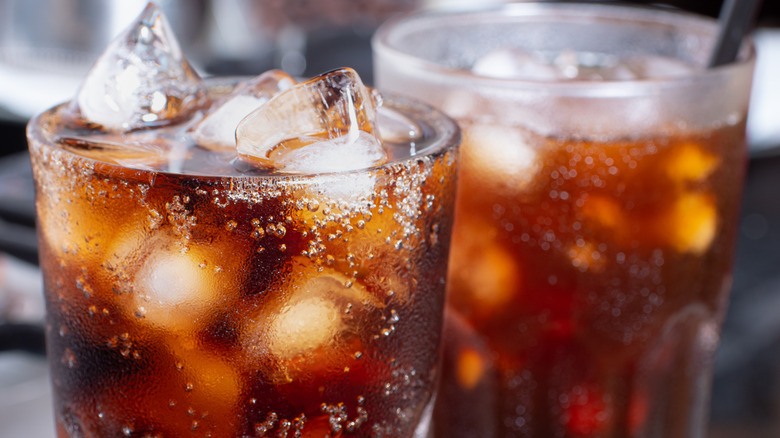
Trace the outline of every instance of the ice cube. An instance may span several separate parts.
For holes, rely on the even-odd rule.
[[[205,96],[205,88],[201,79],[184,57],[168,22],[159,7],[149,3],[137,20],[112,42],[90,70],[77,95],[76,99],[81,115],[90,122],[100,125],[111,131],[128,131],[145,127],[165,125],[190,117],[201,104]]]
[[[553,81],[559,79],[560,75],[556,68],[533,54],[518,48],[503,48],[491,51],[476,61],[472,67],[472,72],[478,75],[500,78],[513,79],[521,79],[547,81]]]
[[[208,275],[205,268],[200,266],[204,263],[202,256],[196,251],[185,252],[175,244],[170,247],[163,247],[150,256],[136,275],[135,292],[138,298],[137,303],[142,310],[144,318],[154,324],[169,327],[188,325],[209,310],[212,304],[219,299],[219,289],[213,278]]]
[[[541,168],[534,145],[541,142],[533,137],[530,132],[499,125],[483,124],[476,124],[469,126],[464,126],[464,138],[462,150],[463,157],[462,162],[463,167],[468,171],[497,186],[499,190],[515,193],[523,192],[534,179],[536,174]]]
[[[405,147],[409,142],[417,140],[421,138],[423,133],[421,128],[418,124],[401,113],[395,110],[384,107],[378,108],[378,127],[382,138],[384,142],[395,143]]]
[[[294,169],[299,172],[336,172],[346,170],[361,169],[376,163],[380,163],[386,159],[386,155],[382,147],[371,134],[361,131],[354,137],[344,135],[331,139],[324,139],[320,137],[299,137],[302,147],[293,147],[288,150],[270,153],[275,165],[280,166],[284,169]]]
[[[695,67],[678,59],[664,56],[642,55],[644,56],[624,59],[619,62],[636,73],[637,77],[645,79],[670,78],[690,75],[696,71]]]
[[[387,156],[378,137],[376,125],[377,97],[364,86],[356,72],[348,67],[329,72],[280,93],[242,120],[236,131],[237,150],[240,157],[265,167],[287,172],[330,172],[360,169],[387,162]]]
[[[449,277],[450,296],[454,305],[462,314],[480,318],[488,318],[510,305],[522,288],[522,267],[502,245],[496,229],[488,224],[473,222],[458,227],[452,238],[452,254],[450,260],[451,266]]]
[[[326,205],[333,202],[338,203],[345,202],[349,204],[355,204],[369,199],[375,192],[377,177],[374,173],[365,172],[361,173],[342,175],[337,174],[331,175],[323,175],[306,187],[306,192],[303,196],[318,200],[319,204]]]
[[[216,240],[207,244],[201,244],[179,236],[169,228],[162,228],[150,233],[135,223],[128,233],[120,233],[113,243],[104,263],[118,273],[114,287],[123,297],[125,312],[143,323],[178,332],[194,331],[198,326],[206,323],[206,319],[234,297],[240,281],[238,277],[242,257],[236,254],[235,245]]]
[[[311,297],[303,297],[285,306],[275,318],[271,331],[271,349],[280,359],[288,359],[312,351],[321,346],[327,346],[336,339],[344,324],[339,311],[334,302],[327,300],[319,295]],[[324,277],[322,281],[316,279],[317,283],[331,282],[332,280]]]
[[[188,144],[156,133],[147,132],[139,133],[129,136],[114,133],[68,137],[62,137],[58,139],[59,144],[64,148],[83,156],[106,162],[137,169],[163,169],[174,166],[189,155]]]
[[[361,337],[370,337],[380,324],[372,319],[380,317],[374,312],[383,305],[358,282],[330,269],[317,267],[310,260],[301,258],[290,276],[283,283],[285,291],[270,297],[253,320],[257,323],[249,326],[244,336],[245,347],[254,357],[271,355],[273,363],[266,371],[268,378],[278,383],[288,383],[302,376],[313,378],[313,374],[343,373],[355,359],[355,353],[361,350]]]
[[[160,370],[161,374],[166,375],[165,385],[169,387],[162,390],[171,394],[169,400],[178,401],[186,404],[178,409],[190,409],[199,414],[199,429],[214,428],[218,430],[230,429],[230,420],[238,408],[243,384],[239,369],[229,356],[221,356],[218,351],[212,351],[194,343],[183,342],[179,337],[172,339],[168,345],[175,361],[172,368]],[[225,435],[233,432],[224,431]]]
[[[240,85],[197,125],[193,133],[195,139],[199,145],[214,150],[234,151],[236,147],[236,128],[241,120],[276,94],[293,86],[296,82],[291,76],[279,70],[270,70],[247,82]]]
[[[110,179],[94,178],[90,180],[88,185],[83,184],[81,177],[63,167],[62,173],[56,172],[41,172],[41,190],[45,191],[45,196],[39,196],[38,226],[42,244],[47,245],[54,254],[64,255],[74,262],[90,266],[97,267],[105,253],[107,247],[121,230],[123,221],[131,222],[144,221],[146,209],[116,194],[116,184]],[[117,215],[116,211],[121,211],[122,215]]]
[[[695,192],[688,192],[678,196],[668,210],[660,215],[656,223],[658,235],[666,237],[669,244],[679,251],[700,254],[707,250],[715,238],[718,224],[718,214],[714,197],[708,194]]]
[[[701,146],[692,142],[686,142],[677,145],[672,148],[665,168],[666,172],[673,181],[681,183],[692,182],[703,182],[715,170],[719,163],[719,160],[717,156],[707,151]]]

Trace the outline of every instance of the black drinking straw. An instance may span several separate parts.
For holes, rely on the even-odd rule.
[[[722,6],[719,17],[719,32],[717,41],[709,63],[710,68],[715,67],[733,62],[736,58],[742,43],[744,36],[750,31],[762,0],[725,0]]]

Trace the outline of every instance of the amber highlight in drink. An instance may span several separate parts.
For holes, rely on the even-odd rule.
[[[478,389],[468,410],[462,400],[438,399],[435,428],[439,437],[471,436],[448,427],[454,417],[464,424],[459,430],[479,429],[484,437],[700,437],[705,435],[712,365],[729,291],[740,198],[745,168],[745,123],[753,58],[747,46],[740,61],[721,69],[704,69],[717,28],[713,20],[666,11],[598,5],[521,4],[490,10],[412,15],[385,25],[374,38],[376,81],[381,90],[403,90],[439,106],[459,121],[464,133],[458,199],[449,274],[449,306],[467,323],[447,345],[481,344],[469,338],[469,329],[479,334],[489,351],[465,347],[447,354],[445,389],[462,395]],[[492,399],[483,391],[494,386]]]

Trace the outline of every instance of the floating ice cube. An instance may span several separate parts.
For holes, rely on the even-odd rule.
[[[504,189],[514,192],[522,192],[533,180],[540,167],[534,145],[542,140],[532,137],[531,133],[518,128],[514,129],[500,125],[476,124],[464,127],[463,156],[463,166],[471,168],[484,179]]]
[[[279,152],[279,156],[275,158],[274,163],[284,169],[294,169],[298,172],[336,172],[346,170],[361,169],[384,160],[387,156],[382,147],[372,135],[361,130],[356,137],[345,135],[330,139],[322,139],[318,137],[301,137],[295,141],[300,141],[302,146]],[[277,152],[274,151],[271,155],[272,159]]]
[[[312,353],[321,347],[337,346],[345,338],[345,334],[356,335],[355,317],[361,317],[360,313],[366,311],[365,307],[370,304],[375,305],[375,299],[359,285],[352,284],[348,278],[335,272],[328,275],[321,275],[305,280],[294,286],[294,292],[273,317],[269,334],[270,348],[276,357],[286,359]]]
[[[242,120],[236,131],[237,150],[240,157],[266,167],[288,172],[328,172],[360,169],[387,162],[387,155],[379,141],[376,126],[376,97],[362,83],[356,72],[348,67],[330,72],[295,86],[277,95]]]
[[[449,281],[451,298],[456,307],[462,314],[471,315],[477,318],[489,318],[509,306],[522,286],[522,267],[502,245],[497,235],[497,230],[489,224],[472,221],[459,227],[452,237],[452,250],[450,276]]]
[[[138,303],[143,309],[143,315],[149,320],[162,326],[175,325],[175,320],[182,316],[189,320],[196,318],[209,309],[210,305],[218,298],[217,294],[218,290],[206,273],[204,268],[200,267],[203,262],[196,254],[189,254],[175,248],[165,248],[152,255],[146,261],[137,276],[135,285],[136,291],[142,299]]]
[[[419,140],[423,135],[422,130],[418,124],[401,113],[392,109],[385,107],[378,108],[378,126],[382,139],[385,143],[389,142],[401,145],[406,145],[411,141]]]
[[[507,78],[550,81],[557,80],[560,76],[559,71],[553,66],[549,64],[530,53],[517,48],[506,48],[491,51],[476,61],[472,68],[473,73],[484,76],[500,78]]]
[[[719,164],[719,158],[700,145],[692,142],[686,142],[673,147],[667,160],[667,164],[664,168],[669,177],[676,182],[682,183],[691,182],[700,182],[706,180]]]
[[[333,202],[338,203],[345,202],[350,205],[365,201],[371,197],[375,193],[377,182],[377,178],[376,174],[368,172],[363,173],[323,175],[319,177],[305,188],[305,192],[302,196],[318,200],[320,204],[326,205]]]
[[[120,235],[112,245],[106,262],[116,266],[124,274],[119,276],[115,288],[126,296],[125,313],[135,316],[144,323],[170,330],[183,332],[193,330],[217,310],[222,303],[229,302],[238,286],[237,272],[242,262],[242,255],[237,255],[233,245],[218,240],[206,245],[182,238],[167,227],[146,235],[137,232]]]
[[[311,375],[314,371],[329,372],[343,372],[344,367],[355,360],[355,353],[360,351],[361,337],[369,337],[374,333],[373,328],[379,326],[378,321],[370,322],[371,318],[379,318],[373,311],[381,307],[381,303],[359,283],[333,270],[319,268],[307,259],[301,263],[297,263],[291,276],[284,281],[285,291],[268,299],[255,319],[256,325],[249,325],[244,337],[245,346],[249,352],[259,356],[271,355],[274,363],[267,371],[269,378],[280,383],[294,380],[301,375]]]
[[[165,125],[188,118],[200,105],[205,95],[205,88],[201,79],[184,57],[167,20],[158,7],[150,3],[133,24],[111,43],[89,72],[78,93],[76,100],[82,116],[90,122],[98,124],[111,131],[127,131],[145,127]]]
[[[202,414],[208,413],[207,417],[201,417],[201,428],[210,427],[215,427],[219,429],[229,429],[228,420],[233,412],[237,409],[242,389],[242,376],[230,357],[221,357],[217,352],[181,341],[181,337],[175,337],[167,345],[176,361],[172,370],[168,369],[160,370],[161,374],[169,374],[173,370],[173,375],[165,379],[167,388],[161,389],[163,393],[168,392],[180,398],[183,390],[187,393],[187,408]],[[227,434],[232,432],[223,432]]]
[[[678,196],[667,211],[661,214],[656,223],[657,231],[660,236],[665,236],[669,244],[679,251],[697,254],[701,254],[707,250],[715,238],[718,225],[718,214],[714,197],[708,194],[695,192],[688,192]]]
[[[58,141],[61,146],[78,154],[101,161],[138,169],[163,169],[167,166],[176,166],[177,162],[185,158],[188,153],[188,145],[184,143],[157,133],[144,132],[135,134],[132,137],[113,133],[98,135],[91,135],[68,137],[61,137]]]
[[[489,52],[472,65],[472,73],[489,77],[546,81],[575,80],[600,81],[604,80],[613,81],[674,77],[687,75],[694,71],[694,67],[682,61],[673,58],[649,55],[638,57],[619,58],[615,56],[599,53],[563,50],[550,59],[516,48],[503,48]]]
[[[232,151],[236,149],[236,129],[240,121],[253,111],[265,103],[276,94],[289,88],[295,84],[295,80],[287,74],[279,70],[270,70],[247,82],[240,85],[220,104],[218,108],[207,115],[195,128],[193,135],[198,144],[210,149]]]
[[[312,351],[321,346],[326,346],[336,339],[344,324],[339,311],[333,302],[318,296],[312,297],[303,297],[283,308],[280,314],[276,316],[272,329],[271,342],[271,348],[279,358],[291,358]]]

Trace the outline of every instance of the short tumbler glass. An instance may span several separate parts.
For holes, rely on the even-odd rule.
[[[386,96],[384,107],[392,117],[379,117],[379,128],[391,133],[406,123],[418,130],[412,147],[408,135],[386,140],[396,153],[389,163],[353,171],[299,174],[242,170],[192,143],[186,123],[166,128],[165,139],[155,129],[121,134],[94,132],[74,120],[66,103],[31,120],[28,135],[37,194],[41,265],[44,277],[47,317],[46,337],[53,384],[56,429],[58,437],[231,437],[416,436],[429,422],[436,382],[460,132],[453,119],[421,103],[397,96]],[[155,146],[170,141],[182,142],[184,167],[169,164],[165,156],[154,157]],[[209,80],[209,97],[227,94],[236,82]]]

